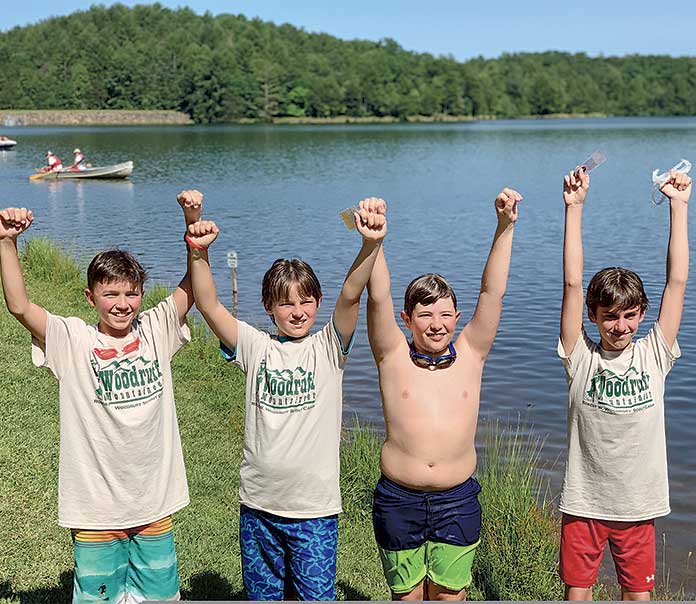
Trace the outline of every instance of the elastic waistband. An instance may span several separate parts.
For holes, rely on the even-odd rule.
[[[71,529],[72,535],[76,541],[90,543],[97,543],[110,542],[116,540],[125,540],[134,535],[147,536],[160,536],[171,532],[173,528],[172,516],[167,516],[159,520],[147,524],[125,529],[97,529],[93,530],[85,529]]]
[[[472,476],[461,484],[442,490],[422,490],[404,486],[390,479],[382,474],[379,480],[380,484],[393,492],[414,496],[426,496],[430,495],[435,496],[446,496],[455,495],[474,496],[480,492],[481,487],[477,480]]]

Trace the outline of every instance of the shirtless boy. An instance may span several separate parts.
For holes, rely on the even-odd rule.
[[[442,276],[427,273],[408,285],[401,317],[413,336],[410,344],[395,321],[388,269],[383,251],[379,253],[368,284],[368,331],[371,348],[378,367],[380,388],[387,434],[380,461],[382,475],[374,492],[373,523],[386,578],[394,599],[414,600],[465,599],[467,586],[471,583],[471,568],[480,533],[481,513],[477,497],[481,488],[473,476],[476,465],[475,438],[483,364],[493,343],[500,317],[508,277],[514,228],[522,195],[505,187],[495,200],[498,222],[489,256],[482,277],[480,294],[474,314],[453,343],[455,329],[461,313],[457,309],[455,293]]]

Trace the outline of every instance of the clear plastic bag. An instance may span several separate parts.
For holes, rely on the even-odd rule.
[[[591,154],[580,166],[585,168],[587,173],[598,167],[606,161],[606,156],[601,150],[597,150]]]
[[[652,198],[652,203],[655,205],[660,205],[666,201],[667,197],[663,194],[661,194],[660,189],[669,179],[669,175],[672,170],[682,173],[689,173],[692,166],[691,162],[685,159],[681,159],[672,169],[662,173],[659,173],[659,169],[655,169],[652,174],[653,189]]]

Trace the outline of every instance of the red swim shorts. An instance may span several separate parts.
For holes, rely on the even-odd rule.
[[[563,514],[562,523],[559,574],[564,583],[570,587],[589,588],[594,585],[607,541],[609,545],[616,570],[618,582],[627,592],[650,592],[654,587],[656,560],[654,520],[633,522],[606,521]]]

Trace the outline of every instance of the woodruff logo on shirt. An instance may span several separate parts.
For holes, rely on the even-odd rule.
[[[649,375],[645,372],[639,373],[635,367],[630,367],[624,374],[620,376],[607,369],[597,371],[591,381],[589,388],[586,392],[583,403],[587,405],[594,406],[605,412],[613,414],[629,413],[654,406],[653,397],[649,382]]]
[[[92,359],[92,366],[98,381],[95,402],[107,406],[115,405],[118,410],[142,405],[160,396],[163,389],[163,376],[157,360],[148,359],[142,356],[131,359],[125,358],[118,360],[114,360],[104,367],[100,367],[98,360]]]
[[[314,407],[316,400],[316,390],[313,373],[306,370],[302,367],[298,367],[293,370],[267,370],[265,359],[260,365],[256,380],[256,395],[255,399],[260,406],[274,412],[299,410]]]

